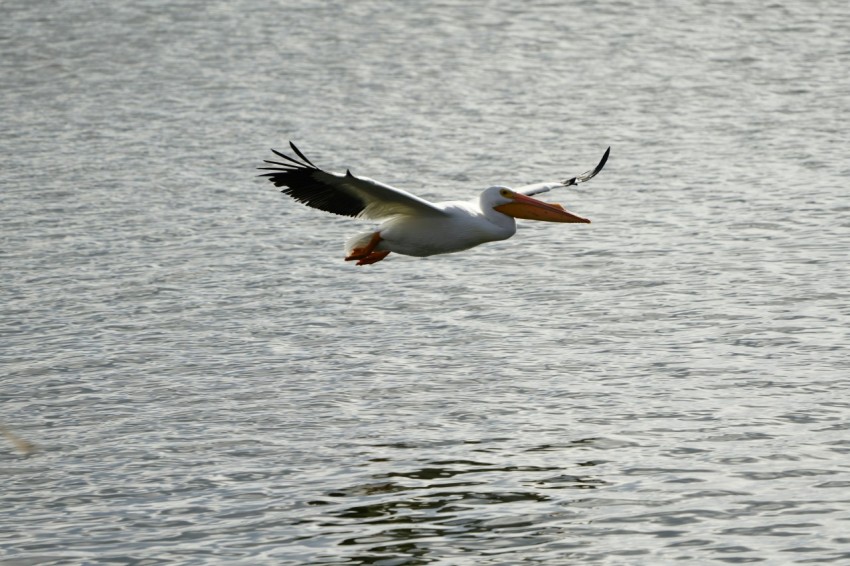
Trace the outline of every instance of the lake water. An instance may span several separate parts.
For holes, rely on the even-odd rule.
[[[38,448],[29,455],[0,443],[0,563],[5,564],[574,564],[845,563],[850,559],[850,142],[850,10],[844,0],[787,3],[650,1],[560,2],[60,2],[6,1],[0,6],[0,181],[0,365],[0,424]],[[419,259],[395,255],[362,269],[342,261],[344,240],[369,225],[309,209],[280,194],[254,169],[291,138],[319,166],[369,176],[435,200],[470,198],[486,187],[562,179],[592,167],[610,144],[611,160],[592,182],[544,196],[594,221],[590,226],[524,222],[515,238],[456,254]]]

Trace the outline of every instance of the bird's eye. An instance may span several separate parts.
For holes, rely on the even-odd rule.
[[[508,198],[511,196],[511,192],[509,190],[505,189],[501,189],[500,191],[500,195],[504,197]]]

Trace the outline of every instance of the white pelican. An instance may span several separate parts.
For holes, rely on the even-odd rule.
[[[575,185],[589,180],[600,172],[608,159],[610,146],[593,170],[560,182],[535,184],[513,189],[503,186],[492,186],[470,201],[429,202],[403,190],[386,185],[369,178],[355,176],[348,170],[343,174],[327,172],[315,166],[291,141],[290,146],[301,161],[272,149],[284,162],[263,160],[272,166],[259,168],[272,172],[262,174],[278,187],[285,187],[282,192],[311,207],[340,215],[382,221],[376,230],[359,233],[346,242],[346,261],[357,261],[357,265],[372,264],[385,258],[390,252],[419,257],[462,251],[487,242],[508,239],[516,233],[515,218],[568,223],[591,223],[588,219],[575,215],[557,204],[540,201],[530,196],[556,188]]]

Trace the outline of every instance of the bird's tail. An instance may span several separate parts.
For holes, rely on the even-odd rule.
[[[345,244],[345,253],[348,257],[355,248],[361,248],[367,246],[375,232],[374,231],[363,232],[356,234],[348,239]]]

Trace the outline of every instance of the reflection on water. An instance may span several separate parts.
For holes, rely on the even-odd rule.
[[[374,474],[375,483],[364,483],[328,492],[324,498],[311,501],[309,505],[322,507],[318,514],[302,522],[330,528],[341,528],[362,533],[357,536],[342,538],[336,544],[358,547],[360,554],[349,559],[354,563],[371,563],[392,558],[428,562],[434,555],[433,541],[438,540],[458,545],[470,552],[492,549],[526,547],[547,543],[553,540],[551,523],[564,521],[576,514],[563,508],[569,497],[554,497],[554,490],[592,490],[606,483],[590,475],[572,475],[557,467],[528,465],[502,466],[490,462],[466,460],[440,460],[426,463],[413,469]],[[594,462],[583,462],[575,465],[590,468]],[[552,450],[551,446],[545,445],[530,450]],[[538,513],[541,506],[549,509],[544,517]],[[579,445],[593,440],[588,439],[575,442]]]

